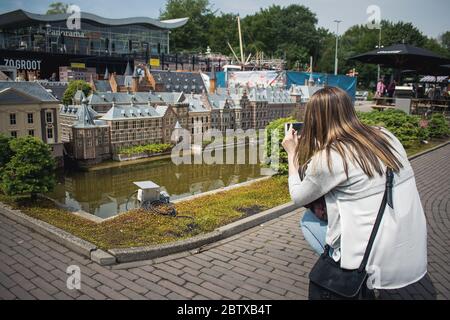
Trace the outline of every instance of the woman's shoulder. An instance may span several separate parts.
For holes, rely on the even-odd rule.
[[[383,127],[378,127],[378,126],[374,128],[376,128],[378,129],[386,135],[392,143],[392,146],[402,157],[407,158],[407,155],[405,150],[402,144],[398,138],[392,132],[387,129]]]
[[[379,126],[375,126],[373,127],[379,130],[391,139],[392,139],[399,142],[400,143],[397,137],[390,131],[384,127]]]

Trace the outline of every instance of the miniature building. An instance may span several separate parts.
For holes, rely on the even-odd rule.
[[[63,67],[59,67],[59,77],[60,81],[65,82],[67,82],[77,80],[83,80],[87,82],[89,82],[91,78],[96,79],[98,77],[96,72],[96,68],[79,68],[67,66],[61,66]]]
[[[237,97],[232,97],[227,91],[226,93],[222,90],[216,90],[216,92],[208,95],[206,100],[208,103],[209,108],[211,112],[211,128],[219,130],[223,132],[230,129],[241,129],[240,123],[241,117],[241,107],[239,103],[236,104]]]
[[[92,162],[100,162],[111,157],[109,135],[109,126],[104,122],[95,120],[87,105],[87,101],[85,98],[77,113],[78,119],[72,127],[73,145],[73,155],[74,159]]]
[[[206,90],[202,77],[200,73],[192,72],[182,72],[160,71],[155,71],[151,70],[150,74],[153,79],[150,83],[156,92],[182,92],[186,94],[194,93],[195,94],[200,94]]]
[[[171,139],[171,135],[177,121],[176,115],[172,108],[168,106],[155,106],[150,105],[144,106],[138,106],[133,104],[127,105],[115,105],[114,102],[112,108],[104,115],[99,119],[106,122],[111,131],[111,146],[113,153],[122,148],[137,145],[156,143],[170,143]]]
[[[190,130],[192,137],[193,141],[202,141],[203,133],[207,132],[211,127],[211,113],[201,95],[189,94],[191,95],[186,95],[186,100],[189,104],[188,115],[188,125],[186,129]]]
[[[61,102],[63,98],[64,93],[66,90],[68,86],[68,82],[54,81],[38,81],[41,85],[59,101]]]
[[[34,82],[24,82],[0,81],[0,133],[16,138],[22,136],[30,135],[40,139],[51,147],[53,155],[58,161],[58,165],[62,166],[63,148],[61,141],[59,110],[60,105],[57,99],[50,94],[47,90],[38,83]]]
[[[101,159],[107,157],[105,149],[112,155],[118,152],[121,148],[139,145],[158,143],[172,143],[177,140],[174,135],[183,129],[188,130],[191,134],[192,141],[201,141],[204,133],[211,129],[216,129],[221,131],[243,129],[263,129],[272,121],[279,118],[288,117],[304,110],[304,105],[301,100],[301,95],[295,91],[290,91],[279,88],[255,88],[251,89],[242,87],[229,90],[219,88],[213,93],[208,94],[204,91],[200,94],[177,92],[155,92],[150,90],[145,92],[95,92],[86,99],[80,90],[76,93],[73,105],[61,108],[61,120],[63,141],[83,150],[74,150],[77,158],[90,159],[95,155]],[[105,146],[100,150],[95,148],[88,140],[99,133],[92,129],[93,124],[97,127],[107,126],[109,136],[109,149]],[[84,132],[76,137],[74,131],[79,129]],[[71,143],[76,139],[85,139],[86,142]],[[73,127],[82,119],[83,123]],[[86,100],[85,105],[81,102]],[[107,141],[102,138],[101,142]]]

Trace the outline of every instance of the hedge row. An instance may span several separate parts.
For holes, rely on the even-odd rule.
[[[146,145],[142,145],[123,148],[120,149],[118,153],[123,155],[127,155],[130,156],[136,154],[140,154],[145,153],[149,155],[162,153],[170,150],[173,146],[174,145],[168,144],[148,144]]]

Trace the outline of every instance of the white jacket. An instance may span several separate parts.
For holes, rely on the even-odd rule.
[[[328,217],[328,225],[326,241],[334,250],[333,258],[341,263],[343,269],[356,269],[360,266],[385,190],[386,177],[377,175],[371,179],[356,165],[349,161],[349,179],[345,173],[342,158],[337,152],[332,151],[332,173],[328,169],[325,152],[320,152],[314,156],[305,174],[305,178],[302,182],[298,174],[289,177],[289,189],[293,201],[300,206],[304,206],[325,195]],[[397,138],[385,129],[380,129],[388,134],[403,166],[399,173],[394,175],[393,202],[394,210],[387,206],[369,259],[367,268],[372,286],[377,289],[397,289],[419,281],[427,273],[427,239],[426,220],[416,185],[413,171],[403,147]]]

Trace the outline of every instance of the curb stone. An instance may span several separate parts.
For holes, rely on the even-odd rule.
[[[95,262],[102,266],[108,266],[116,264],[116,258],[110,254],[100,249],[99,249],[92,251],[90,255],[90,259]]]
[[[435,151],[448,145],[449,143],[450,145],[450,140],[446,142],[445,142],[434,147],[419,153],[413,155],[409,157],[408,156],[409,161],[413,160],[419,157],[429,153]]]
[[[70,233],[43,221],[36,219],[25,214],[18,210],[15,210],[3,204],[0,204],[0,213],[12,220],[64,246],[69,249],[102,265],[105,265],[103,263],[111,264],[113,258],[115,264],[115,258],[103,251],[104,255],[101,254],[102,250],[98,249],[97,246]],[[93,254],[97,262],[92,258]]]

